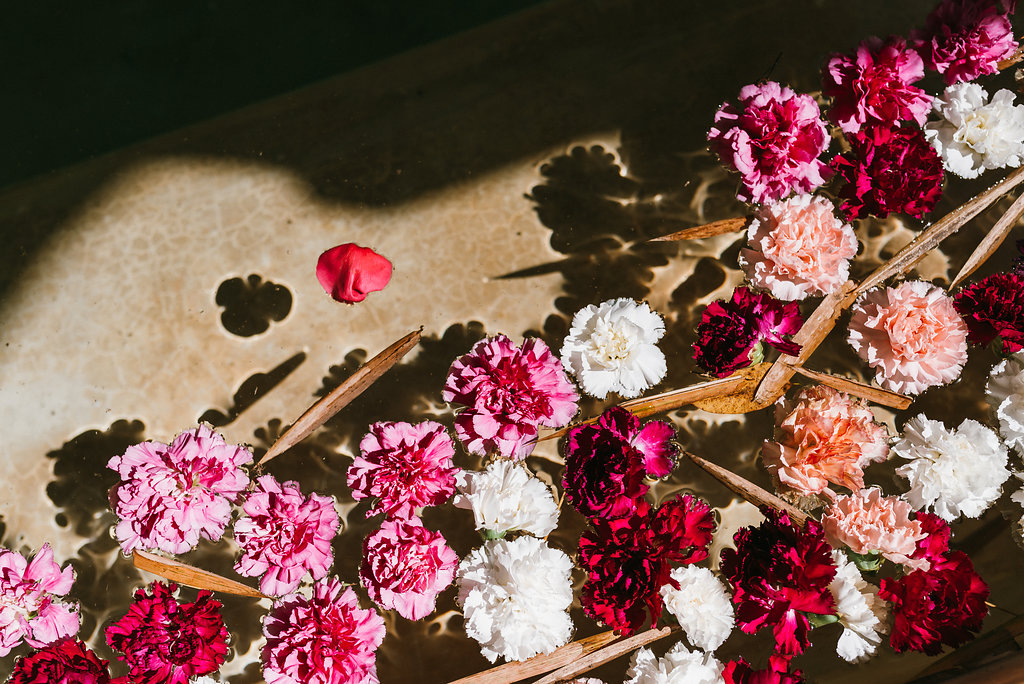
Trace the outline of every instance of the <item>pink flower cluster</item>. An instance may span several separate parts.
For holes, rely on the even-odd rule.
[[[962,81],[972,81],[982,75],[996,73],[998,62],[1010,56],[1018,47],[1008,15],[1012,13],[1016,0],[945,0],[927,17],[925,30],[913,33],[914,47],[923,58],[927,67],[943,74],[947,85]]]
[[[332,498],[314,494],[303,496],[297,482],[285,482],[283,486],[270,474],[258,478],[256,489],[248,494],[243,504],[243,516],[234,524],[234,537],[243,552],[234,567],[239,574],[245,576],[261,576],[260,591],[271,596],[278,596],[294,591],[307,573],[314,579],[323,579],[333,561],[332,541],[338,530],[340,522]]]
[[[38,648],[62,638],[75,635],[79,628],[79,614],[77,605],[63,603],[58,598],[68,595],[74,580],[74,572],[70,565],[62,570],[53,559],[53,553],[48,544],[44,545],[30,561],[19,553],[0,548],[0,656],[5,656],[24,641],[31,646]]]
[[[124,553],[129,554],[138,549],[157,549],[173,554],[183,553],[195,547],[201,538],[216,540],[221,537],[230,519],[232,506],[249,483],[248,474],[239,466],[252,461],[252,453],[244,447],[228,444],[208,427],[203,425],[178,435],[170,445],[149,441],[129,447],[123,455],[111,458],[107,467],[118,472],[121,480],[110,492],[111,507],[120,519],[114,531]]]

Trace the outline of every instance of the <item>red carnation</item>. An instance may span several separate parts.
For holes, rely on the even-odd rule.
[[[736,661],[730,661],[725,664],[723,675],[725,684],[799,684],[804,681],[800,670],[788,671],[789,660],[772,655],[769,666],[767,669],[755,670],[741,657]]]
[[[63,682],[79,684],[109,684],[111,680],[107,667],[107,661],[99,659],[93,651],[86,647],[84,643],[76,639],[64,638],[18,660],[7,684],[51,684]]]
[[[924,60],[927,67],[943,74],[947,86],[961,81],[972,81],[984,74],[996,73],[998,62],[1010,56],[1018,47],[1008,15],[1014,11],[1015,0],[945,0],[927,16],[925,30],[913,33],[915,48]]]
[[[945,553],[949,550],[949,544],[951,536],[951,530],[949,524],[936,515],[925,512],[915,512],[915,520],[921,524],[921,529],[927,536],[917,542],[916,549],[911,556],[912,559],[924,559],[930,564],[940,561]]]
[[[1004,353],[1014,353],[1024,348],[1024,299],[1020,296],[1024,286],[1024,275],[1017,273],[997,273],[989,276],[978,282],[962,288],[954,299],[954,305],[968,326],[968,342],[977,345],[987,345],[997,338],[1001,340]]]
[[[335,300],[347,303],[362,302],[370,292],[382,290],[389,282],[392,272],[392,265],[390,261],[369,248],[361,247],[353,243],[347,243],[332,248],[321,254],[317,262],[316,275],[321,285]]]

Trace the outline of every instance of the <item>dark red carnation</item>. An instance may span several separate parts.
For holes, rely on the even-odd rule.
[[[940,653],[944,644],[956,647],[970,640],[977,633],[988,610],[985,602],[989,594],[989,588],[976,573],[968,556],[960,551],[950,551],[933,561],[930,569],[911,572],[900,578],[882,578],[879,596],[891,604],[894,621],[890,641],[893,648],[897,653],[907,650],[920,651],[933,656]]]
[[[924,559],[931,563],[941,560],[943,556],[949,549],[949,544],[951,536],[951,530],[949,524],[934,514],[923,512],[915,512],[915,518],[921,525],[921,529],[927,536],[917,542],[917,548],[910,557],[914,559]]]
[[[768,669],[755,670],[741,657],[736,661],[730,661],[726,663],[723,673],[725,684],[799,684],[804,681],[800,670],[789,671],[789,663],[787,659],[771,656]]]
[[[653,421],[643,428],[639,419],[625,409],[615,406],[606,410],[596,423],[575,428],[569,432],[563,480],[566,499],[584,516],[612,518],[631,514],[648,489],[643,480],[645,473],[655,477],[665,476],[672,470],[674,449],[670,442],[675,431],[670,424]]]
[[[1024,288],[1024,275],[1017,273],[1001,273],[991,275],[978,282],[962,288],[954,298],[955,307],[963,318],[968,328],[968,342],[977,345],[987,345],[997,339],[1001,340],[1004,353],[1014,353],[1024,348],[1024,297],[1020,296]]]
[[[173,583],[167,584],[157,582],[152,585],[152,595],[142,588],[135,592],[134,602],[125,616],[106,629],[107,644],[125,655],[120,658],[128,664],[136,684],[187,684],[190,678],[215,672],[225,660],[228,634],[220,613],[222,604],[212,598],[212,593],[205,590],[199,592],[195,602],[180,603],[172,596],[178,587]]]
[[[108,662],[100,659],[84,643],[77,639],[65,638],[49,645],[33,653],[18,660],[7,684],[110,684],[111,680],[107,668]]]
[[[783,302],[766,293],[756,292],[744,287],[735,288],[731,301],[718,300],[708,305],[697,328],[698,341],[694,346],[694,359],[699,366],[709,373],[718,377],[725,377],[752,363],[751,353],[759,342],[763,341],[784,353],[792,355],[798,354],[801,346],[786,338],[799,330],[803,322],[797,302]]]
[[[925,29],[912,34],[914,48],[919,52],[927,67],[943,74],[947,85],[962,81],[972,81],[984,74],[997,73],[997,62],[1010,56],[1018,47],[1008,15],[1014,11],[1015,0],[945,0],[927,16]]]
[[[800,654],[809,644],[810,627],[806,614],[832,615],[836,608],[828,587],[836,572],[831,556],[831,548],[825,540],[823,529],[817,521],[810,520],[801,528],[792,523],[787,514],[765,508],[766,519],[759,526],[741,528],[734,536],[735,549],[724,549],[721,558],[721,572],[733,585],[733,602],[736,607],[736,622],[744,632],[751,634],[766,626],[772,626],[777,646],[776,654],[785,658]]]

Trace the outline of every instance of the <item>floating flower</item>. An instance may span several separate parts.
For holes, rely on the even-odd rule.
[[[364,540],[363,551],[364,557],[360,572],[360,577],[372,600],[383,608],[393,609],[408,620],[419,620],[434,611],[436,596],[452,583],[459,559],[441,534],[423,527],[418,517],[405,520],[385,520],[378,531]]]
[[[956,430],[950,431],[941,422],[928,419],[922,414],[905,423],[903,436],[893,447],[893,452],[908,462],[895,471],[909,481],[911,489],[905,496],[916,509],[931,508],[941,519],[951,522],[961,515],[971,518],[978,517],[999,497],[1002,485],[1009,476],[1007,451],[993,431],[973,419],[965,419]]]
[[[957,293],[954,302],[968,329],[968,342],[978,345],[988,345],[998,338],[1004,352],[1012,353],[1024,349],[1024,302],[1020,296],[1024,286],[1024,275],[1011,273],[999,273],[990,275],[978,282],[964,287]]]
[[[408,518],[414,515],[416,508],[444,504],[454,494],[455,474],[459,471],[453,464],[454,446],[443,425],[432,421],[424,421],[416,424],[401,422],[377,422],[370,425],[369,430],[360,443],[360,454],[355,457],[347,472],[347,481],[354,499],[376,498],[367,513],[367,518],[383,512],[387,517]]]
[[[106,641],[112,648],[124,654],[119,658],[127,663],[135,684],[187,684],[191,678],[216,671],[226,659],[228,634],[221,615],[221,603],[213,599],[211,591],[201,590],[194,602],[180,603],[172,596],[178,587],[173,583],[168,584],[157,582],[151,586],[151,595],[144,587],[137,590],[127,614],[106,628]]]
[[[662,586],[660,592],[667,610],[678,622],[690,643],[697,648],[710,652],[721,646],[732,632],[735,622],[731,598],[723,584],[709,569],[695,565],[673,568],[669,577],[677,583],[676,588],[669,584]]]
[[[731,301],[716,300],[707,306],[697,327],[698,342],[694,346],[694,360],[703,370],[718,377],[725,377],[752,363],[758,344],[763,341],[783,353],[795,355],[800,352],[800,345],[785,339],[799,330],[803,322],[796,302],[781,302],[766,294],[740,287],[735,289]]]
[[[101,659],[80,640],[73,638],[64,638],[20,659],[16,663],[8,684],[110,684],[111,680],[108,670],[108,662]]]
[[[469,451],[476,454],[498,453],[501,457],[520,460],[530,454],[534,447],[538,426],[563,427],[575,415],[579,397],[563,371],[560,363],[541,339],[528,338],[520,349],[504,334],[478,341],[469,353],[458,358],[451,366],[442,395],[443,400],[468,407],[455,416],[456,433]]]
[[[971,83],[961,83],[947,87],[941,98],[935,100],[933,105],[941,120],[928,122],[924,128],[925,137],[941,157],[946,170],[964,178],[977,178],[984,170],[1020,166],[1024,156],[1024,105],[1014,105],[1014,94],[1008,90],[999,90],[988,103],[988,94],[981,86]]]
[[[959,316],[951,299],[939,288],[921,281],[905,281],[897,286],[871,290],[858,299],[853,308],[848,341],[861,358],[877,371],[875,379],[885,389],[912,395],[920,393],[926,388],[951,382],[958,377],[967,358],[967,327]]]
[[[106,467],[118,472],[122,480],[110,490],[111,507],[119,518],[115,533],[124,554],[130,554],[137,549],[157,549],[173,554],[181,554],[195,547],[201,538],[219,541],[230,519],[232,504],[236,502],[249,483],[248,475],[239,466],[252,461],[252,453],[244,447],[228,444],[207,426],[202,426],[180,433],[170,445],[147,441],[127,448],[123,455],[111,458]]]
[[[244,516],[234,524],[234,538],[243,552],[233,568],[241,575],[251,577],[260,576],[260,590],[271,597],[293,592],[308,573],[314,580],[323,578],[333,562],[332,541],[339,528],[339,519],[332,498],[314,494],[303,496],[296,481],[285,482],[283,486],[270,474],[258,478],[256,489],[247,495],[242,507]]]
[[[488,465],[483,472],[461,471],[456,478],[457,493],[453,501],[454,507],[472,510],[475,519],[476,529],[500,536],[512,531],[521,530],[539,537],[545,537],[557,526],[558,508],[550,489],[534,476],[523,466],[507,460],[496,460]]]
[[[1017,48],[1008,14],[1012,13],[1015,0],[945,0],[928,15],[925,29],[912,34],[914,47],[922,57],[927,67],[943,74],[947,85],[959,81],[972,81],[982,75],[996,73],[998,62],[1010,56]]]
[[[353,243],[347,243],[332,248],[321,254],[317,262],[316,273],[317,278],[324,290],[337,301],[351,303],[363,301],[370,292],[383,290],[388,283],[392,273],[392,265],[390,261],[369,248],[361,247]]]
[[[878,588],[865,582],[858,568],[846,559],[842,551],[832,550],[832,559],[836,566],[836,575],[828,587],[836,604],[836,614],[844,629],[838,640],[837,654],[848,662],[860,662],[874,655],[882,641],[881,635],[889,631],[887,620],[888,613],[885,603],[878,596]]]
[[[48,544],[44,544],[30,561],[19,553],[0,548],[0,656],[5,656],[24,641],[34,648],[39,648],[63,638],[76,634],[79,628],[79,611],[77,605],[64,603],[58,598],[68,595],[74,580],[74,572],[70,564],[63,569],[53,560],[53,552]]]
[[[474,550],[462,561],[457,572],[458,595],[457,602],[464,612],[466,634],[480,643],[483,656],[493,663],[499,656],[509,660],[521,661],[541,653],[549,653],[570,640],[573,625],[567,611],[572,603],[571,560],[562,552],[547,546],[542,540],[526,535],[511,541],[493,540]]]
[[[667,368],[664,353],[655,345],[664,335],[665,327],[661,317],[650,309],[647,303],[623,298],[584,307],[574,315],[569,333],[565,339],[561,350],[562,364],[566,372],[575,375],[586,393],[602,400],[612,391],[626,398],[635,397],[664,378]]]
[[[942,193],[942,161],[938,154],[927,142],[922,131],[916,128],[890,128],[878,126],[867,128],[847,136],[852,150],[834,158],[832,163],[844,183],[839,192],[844,201],[840,208],[848,219],[863,218],[871,214],[883,219],[891,213],[905,213],[915,217],[921,217],[935,206]]]
[[[852,552],[863,555],[877,552],[885,558],[912,570],[928,566],[928,561],[913,559],[918,543],[928,535],[920,522],[913,517],[913,509],[908,502],[896,496],[884,496],[878,487],[856,491],[851,495],[836,497],[823,516],[821,521],[828,540],[834,546],[846,545]]]
[[[344,588],[336,578],[331,577],[314,583],[311,598],[294,592],[276,601],[263,623],[263,631],[266,641],[262,651],[263,673],[266,684],[376,684],[376,650],[382,642],[386,631],[383,619],[373,610],[360,609],[358,600],[351,588]]]
[[[822,385],[803,389],[797,396],[795,402],[781,401],[776,404],[777,441],[765,441],[762,448],[762,457],[766,467],[778,484],[785,488],[807,494],[823,493],[830,482],[855,490],[863,488],[863,469],[871,463],[887,460],[888,454],[888,434],[884,426],[876,423],[867,403]]]
[[[789,88],[770,81],[762,84],[752,84],[741,89],[738,103],[724,102],[715,115],[715,124],[708,133],[709,145],[726,166],[741,173],[742,186],[737,196],[742,202],[773,203],[794,191],[806,193],[823,184],[831,175],[830,169],[819,158],[828,146],[830,139],[817,104],[810,95],[799,95]]]
[[[740,251],[739,263],[754,286],[768,290],[777,299],[789,301],[803,299],[809,296],[828,294],[838,289],[849,278],[849,260],[857,254],[858,242],[852,227],[835,218],[832,201],[820,196],[798,195],[779,203],[756,208],[746,236],[750,247]]]
[[[722,680],[723,665],[711,654],[698,651],[690,652],[682,642],[677,642],[662,658],[658,658],[648,648],[639,648],[632,656],[624,684],[719,684]]]
[[[789,659],[772,655],[768,668],[757,670],[753,669],[742,657],[735,661],[730,661],[725,664],[723,674],[725,684],[803,684],[803,679],[801,670],[789,671]]]
[[[901,121],[914,121],[919,125],[923,124],[931,105],[931,97],[921,89],[910,85],[924,77],[924,62],[914,50],[908,48],[903,38],[894,36],[884,41],[876,37],[869,38],[859,45],[854,55],[833,55],[823,71],[823,92],[834,99],[828,115],[847,134],[856,133],[866,126],[892,126]]]
[[[995,365],[991,371],[986,390],[988,402],[998,420],[999,432],[1006,444],[1024,454],[1024,352],[1019,352]]]

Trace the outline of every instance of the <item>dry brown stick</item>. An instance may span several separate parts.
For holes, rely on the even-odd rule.
[[[560,668],[602,648],[619,637],[612,631],[607,631],[565,645],[546,655],[539,655],[522,662],[510,662],[457,680],[449,684],[510,684]]]
[[[875,403],[902,410],[908,408],[913,401],[912,397],[893,392],[842,377],[811,370],[801,367],[795,367],[794,370],[799,374],[809,379],[841,392],[859,397]]]
[[[1016,617],[1008,620],[1000,626],[981,635],[943,657],[934,661],[919,673],[918,677],[933,676],[942,672],[956,670],[973,665],[995,653],[1015,651],[1021,648],[1016,641],[1024,634],[1024,617]]]
[[[650,241],[675,241],[704,238],[732,232],[736,232],[746,227],[751,217],[743,217],[739,218],[726,219],[682,230],[669,234],[650,239]]]
[[[357,370],[336,388],[309,407],[275,442],[268,450],[257,466],[261,468],[274,458],[296,444],[328,420],[369,387],[382,375],[418,344],[422,332],[422,328],[406,335],[388,347]]]
[[[974,250],[948,288],[951,290],[968,277],[996,251],[1019,220],[1024,214],[1024,193],[1022,193],[996,222],[985,237]]]
[[[726,469],[691,453],[684,451],[682,453],[695,464],[745,500],[757,506],[768,506],[778,511],[787,513],[792,521],[798,525],[802,526],[811,518],[807,514],[764,489]]]
[[[679,627],[666,626],[661,628],[649,630],[615,642],[610,645],[565,666],[539,680],[534,684],[554,684],[577,676],[645,645],[665,637],[674,632],[679,631]]]
[[[190,587],[256,598],[269,598],[265,594],[244,584],[198,568],[177,561],[144,551],[135,550],[133,554],[133,563],[138,568]]]

